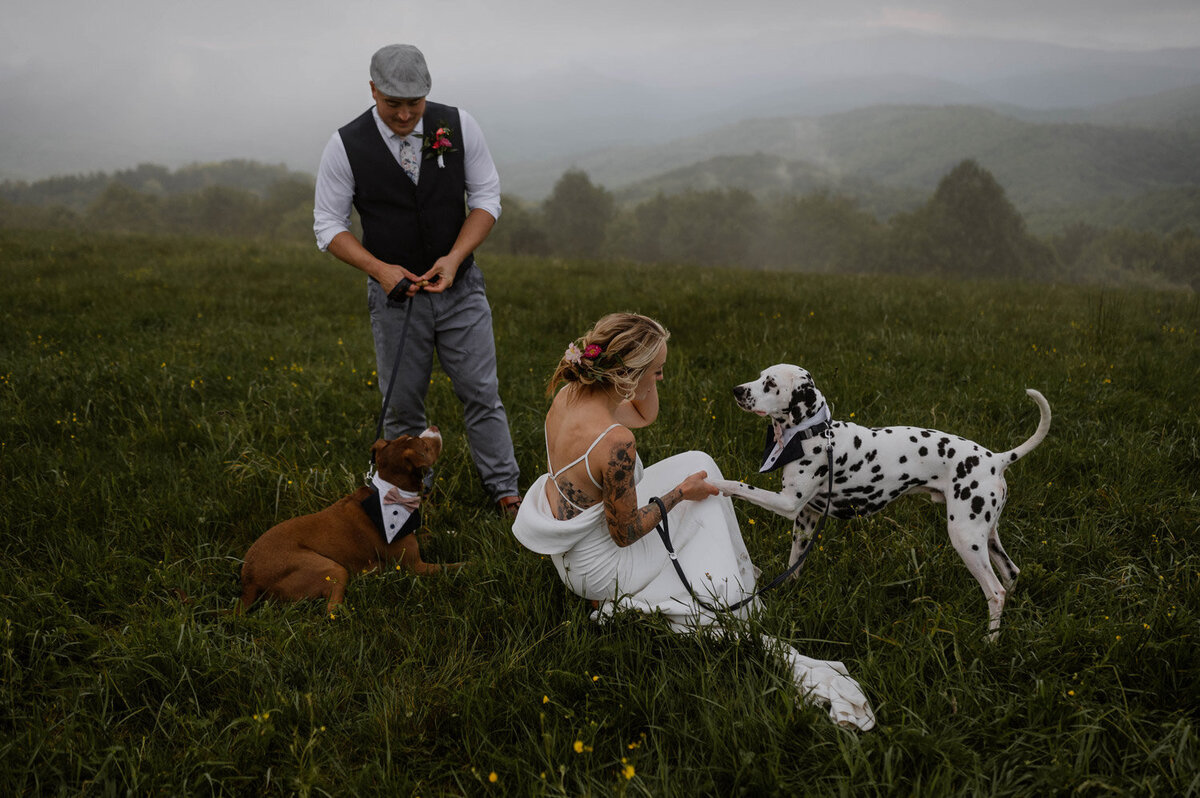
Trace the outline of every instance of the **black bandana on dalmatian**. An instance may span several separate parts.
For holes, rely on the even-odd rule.
[[[767,432],[762,463],[758,472],[765,473],[778,469],[802,456],[804,452],[803,444],[807,440],[823,433],[830,427],[830,413],[824,397],[817,391],[817,398],[820,407],[815,414],[796,426],[784,429],[774,422]]]

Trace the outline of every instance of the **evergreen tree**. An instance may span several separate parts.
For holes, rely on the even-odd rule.
[[[893,224],[892,270],[913,273],[931,273],[949,276],[997,278],[1045,277],[1055,264],[1051,249],[1027,233],[1024,221],[994,177],[974,160],[964,160],[943,178],[928,203],[916,212],[898,216]]]
[[[545,202],[543,211],[547,234],[552,250],[561,255],[580,257],[597,257],[601,255],[606,241],[608,225],[614,217],[615,207],[612,195],[602,187],[594,185],[583,170],[572,169],[564,173]]]

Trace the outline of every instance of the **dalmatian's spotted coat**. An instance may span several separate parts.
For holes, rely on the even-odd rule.
[[[1027,393],[1039,407],[1040,421],[1034,435],[1014,449],[996,454],[965,438],[920,427],[869,428],[843,421],[831,421],[828,431],[805,440],[798,458],[782,467],[782,491],[775,493],[730,480],[710,480],[723,494],[744,499],[795,521],[789,565],[794,564],[812,544],[812,535],[829,502],[829,516],[844,519],[876,513],[898,497],[915,492],[929,493],[935,502],[946,502],[949,539],[986,595],[989,609],[989,640],[997,637],[1005,597],[1020,572],[1002,547],[996,527],[1007,496],[1004,470],[1039,445],[1050,429],[1050,407],[1041,393],[1030,388]],[[757,379],[732,389],[740,408],[770,419],[778,435],[810,423],[828,410],[809,372],[795,365],[779,364],[764,370]],[[832,447],[833,489],[830,495],[827,445]]]

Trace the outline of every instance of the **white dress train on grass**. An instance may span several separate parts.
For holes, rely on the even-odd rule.
[[[677,632],[691,631],[701,627],[720,626],[721,615],[701,606],[683,585],[658,534],[650,533],[626,548],[618,547],[610,537],[602,501],[568,520],[557,520],[545,492],[551,474],[543,474],[528,491],[513,526],[514,536],[528,549],[550,557],[565,585],[580,597],[603,602],[592,618],[602,620],[619,609],[634,609],[648,613],[660,612]],[[754,593],[758,568],[753,567],[738,526],[731,498],[714,495],[702,501],[682,501],[668,515],[672,543],[681,566],[700,600],[715,607],[728,607]],[[839,724],[867,730],[875,725],[873,713],[858,683],[850,677],[842,663],[807,658],[780,640],[764,636],[766,647],[786,662],[803,699],[829,708],[830,717]],[[705,470],[711,479],[721,478],[720,469],[708,454],[692,450],[663,460],[644,469],[639,457],[634,468],[638,506],[645,506],[651,498],[669,492],[689,475]],[[756,599],[732,614],[746,619],[759,604]]]

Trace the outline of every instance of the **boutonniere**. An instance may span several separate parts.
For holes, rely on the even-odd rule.
[[[436,156],[439,169],[444,167],[443,154],[456,151],[452,144],[450,137],[452,129],[447,126],[439,126],[432,135],[428,134],[424,135],[425,159]]]

